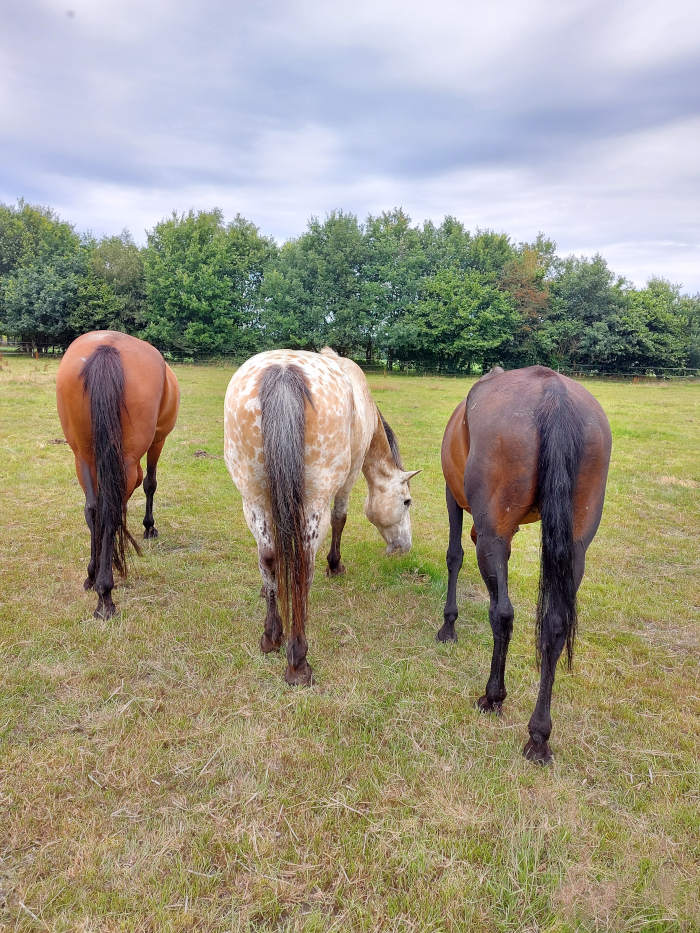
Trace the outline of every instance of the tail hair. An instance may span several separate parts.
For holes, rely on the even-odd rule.
[[[536,656],[539,667],[545,645],[551,642],[551,626],[557,617],[564,624],[568,669],[572,665],[577,624],[576,585],[574,574],[573,507],[575,487],[584,447],[584,422],[563,384],[551,379],[535,412],[535,417],[540,440],[538,464],[538,495],[541,520],[541,553],[539,590],[536,619]]]
[[[113,528],[115,533],[113,555],[113,566],[126,577],[127,571],[127,552],[130,544],[140,554],[140,547],[129,532],[126,523],[126,472],[124,463],[121,412],[124,405],[124,374],[120,355],[117,349],[110,345],[102,345],[95,350],[86,361],[81,371],[84,390],[90,401],[92,440],[97,475],[95,536],[96,556],[99,563],[104,528]]]
[[[278,603],[281,608],[286,633],[294,616],[304,619],[306,612],[310,566],[308,549],[304,540],[306,518],[305,511],[305,401],[314,404],[302,370],[293,364],[285,367],[275,364],[265,370],[260,381],[259,392],[264,462],[267,479],[273,525],[272,533],[276,562],[276,575],[278,586]]]

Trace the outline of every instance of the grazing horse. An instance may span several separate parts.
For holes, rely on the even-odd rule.
[[[179,404],[179,389],[176,377],[158,350],[146,342],[119,332],[95,331],[80,336],[69,346],[59,366],[56,382],[58,412],[66,440],[74,452],[77,477],[85,494],[85,518],[91,534],[91,555],[84,587],[88,590],[94,587],[99,595],[94,617],[108,619],[116,612],[111,594],[114,584],[112,566],[126,576],[126,551],[130,543],[139,554],[140,548],[128,530],[126,522],[127,502],[136,487],[143,481],[146,503],[144,538],[157,537],[152,508],[156,486],[156,466],[166,438],[174,426]],[[144,480],[140,460],[147,454],[146,476]]]
[[[584,573],[585,553],[597,530],[601,518],[611,446],[609,423],[600,405],[582,385],[547,368],[538,366],[507,372],[498,367],[477,381],[449,419],[441,445],[450,533],[447,553],[448,589],[443,625],[436,637],[441,641],[454,641],[457,612],[456,585],[463,558],[461,539],[464,509],[473,515],[471,536],[476,548],[479,568],[490,595],[489,617],[494,641],[491,669],[485,693],[476,703],[482,711],[500,712],[505,695],[504,672],[514,615],[507,588],[507,570],[512,538],[520,524],[542,520],[540,580],[536,622],[536,655],[541,668],[538,699],[528,727],[530,738],[522,751],[527,758],[544,764],[552,759],[548,741],[552,727],[550,707],[556,664],[565,645],[570,670],[577,622],[576,594]]]
[[[340,546],[351,490],[361,469],[369,486],[364,512],[387,542],[387,553],[406,552],[411,546],[409,479],[419,471],[403,471],[395,437],[371,397],[364,374],[357,365],[326,347],[321,353],[286,350],[264,352],[249,359],[233,376],[226,392],[224,420],[224,458],[233,481],[242,495],[244,516],[257,543],[259,563],[267,609],[260,649],[265,653],[279,649],[287,634],[287,684],[300,685],[312,684],[312,670],[307,660],[306,620],[308,594],[312,581],[315,555],[330,525],[332,533],[327,572],[330,576],[343,573]]]

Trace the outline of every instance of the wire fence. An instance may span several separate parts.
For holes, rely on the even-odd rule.
[[[700,379],[700,367],[649,367],[641,366],[624,369],[610,369],[604,366],[570,364],[554,367],[556,371],[576,379],[615,379],[629,381],[694,380]],[[483,370],[474,367],[470,368],[454,366],[448,362],[437,364],[434,359],[427,360],[393,361],[391,368],[385,360],[354,359],[365,372],[386,375],[394,374],[424,376],[437,375],[458,378],[474,378],[483,374]],[[169,361],[177,364],[239,366],[246,360],[233,356],[195,356],[182,353],[165,352],[164,356]],[[64,348],[50,345],[37,346],[0,342],[0,354],[6,352],[14,356],[31,356],[37,359],[62,355]]]
[[[571,364],[551,367],[557,371],[572,378],[613,379],[637,381],[646,380],[651,381],[677,379],[693,380],[700,378],[700,367],[639,367],[624,369],[610,369],[600,366]],[[366,372],[375,373],[393,373],[407,375],[437,375],[461,378],[472,378],[477,377],[488,371],[473,367],[469,369],[452,366],[448,364],[436,365],[434,361],[411,361],[400,364],[395,361],[390,369],[384,361],[374,361],[370,363],[363,360],[356,360],[357,364]]]

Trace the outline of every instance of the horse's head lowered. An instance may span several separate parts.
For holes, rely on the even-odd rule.
[[[398,467],[383,470],[374,476],[374,482],[369,486],[364,508],[368,520],[375,525],[387,543],[386,554],[404,553],[411,549],[412,542],[410,513],[411,497],[408,481],[421,470],[405,471]]]

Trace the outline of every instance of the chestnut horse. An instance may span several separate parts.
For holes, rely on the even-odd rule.
[[[611,446],[610,426],[600,405],[583,386],[547,368],[536,366],[507,372],[498,367],[477,381],[449,419],[442,442],[442,460],[450,530],[447,554],[448,586],[443,625],[436,637],[441,641],[454,641],[457,614],[456,585],[463,558],[461,539],[464,509],[473,515],[472,538],[475,543],[479,568],[490,595],[489,617],[494,641],[491,669],[485,692],[476,705],[483,711],[500,712],[506,693],[504,678],[507,652],[513,625],[513,608],[508,595],[507,570],[512,538],[520,524],[542,520],[540,583],[536,622],[536,655],[541,668],[538,699],[528,727],[530,738],[522,751],[527,758],[544,764],[552,759],[548,742],[551,732],[550,704],[556,664],[565,645],[570,670],[577,622],[576,594],[584,573],[585,553],[597,530],[601,518]]]
[[[361,469],[369,486],[364,512],[387,542],[387,553],[406,552],[411,546],[409,479],[416,473],[403,470],[396,440],[372,399],[362,370],[326,347],[320,354],[306,351],[279,350],[258,354],[246,362],[233,376],[226,392],[224,420],[224,458],[231,476],[242,495],[245,519],[256,541],[267,609],[260,649],[265,653],[279,649],[286,633],[288,662],[285,678],[288,684],[310,685],[313,672],[307,660],[306,622],[308,593],[312,582],[315,555],[330,525],[333,537],[327,559],[329,576],[344,573],[340,549],[350,493]]]
[[[126,553],[129,543],[140,553],[140,548],[128,530],[126,521],[127,503],[134,490],[143,481],[146,503],[144,539],[158,536],[153,519],[153,497],[156,490],[156,466],[166,438],[174,426],[179,404],[179,389],[176,377],[158,350],[146,342],[119,332],[95,331],[80,336],[69,346],[59,366],[56,382],[58,412],[66,440],[74,452],[77,477],[85,494],[85,518],[91,534],[91,555],[84,587],[88,590],[94,587],[99,596],[95,617],[108,619],[116,612],[111,594],[114,584],[112,566],[126,576]],[[146,476],[144,480],[140,460],[147,454]]]

